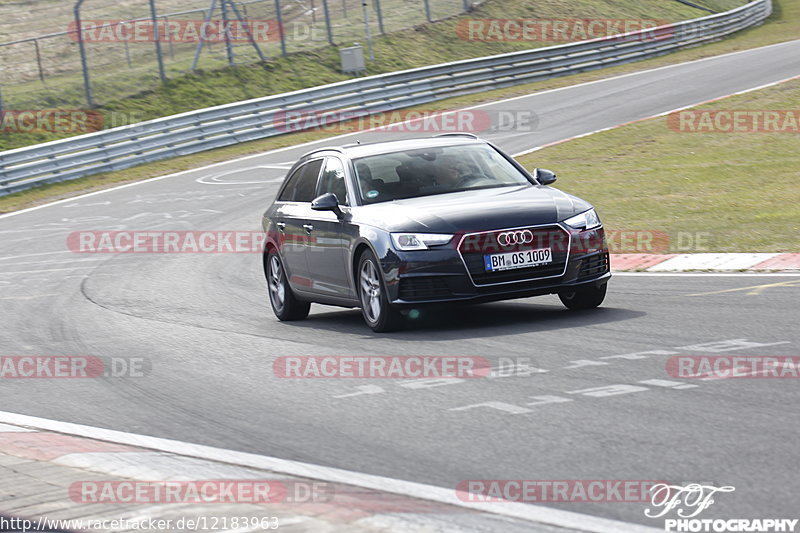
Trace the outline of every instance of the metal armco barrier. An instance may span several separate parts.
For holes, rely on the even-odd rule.
[[[297,129],[284,118],[287,111],[318,112],[346,110],[348,118],[424,104],[454,96],[511,86],[649,58],[682,48],[708,42],[763,22],[772,12],[772,0],[757,0],[727,12],[624,35],[442,64],[352,80],[195,111],[0,153],[0,196],[42,184],[74,179],[98,173],[120,170],[141,164],[282,134]]]

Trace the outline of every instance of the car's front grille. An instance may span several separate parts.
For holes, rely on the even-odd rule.
[[[558,225],[523,228],[521,230],[529,230],[534,236],[532,242],[518,245],[504,246],[499,245],[497,239],[500,234],[511,231],[521,231],[516,229],[512,230],[499,230],[478,234],[467,235],[461,242],[459,250],[474,284],[478,286],[514,282],[518,282],[558,276],[564,273],[568,255],[570,238],[569,233]],[[500,271],[486,271],[484,256],[490,254],[530,250],[542,248],[550,248],[552,255],[552,262],[548,264]]]
[[[431,299],[444,298],[451,295],[451,291],[445,280],[440,277],[432,276],[427,277],[406,277],[400,279],[399,290],[399,299],[410,301],[417,300],[427,300]]]
[[[607,252],[603,252],[586,258],[584,258],[581,262],[578,279],[591,278],[606,273],[609,269],[609,257]]]

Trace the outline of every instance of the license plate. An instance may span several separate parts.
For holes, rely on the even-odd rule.
[[[507,253],[484,255],[485,271],[498,271],[542,265],[552,263],[552,255],[550,247],[543,249],[527,250],[523,251]]]

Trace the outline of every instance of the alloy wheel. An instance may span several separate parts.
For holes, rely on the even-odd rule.
[[[285,302],[285,292],[283,276],[284,276],[282,266],[277,256],[273,256],[270,258],[269,269],[269,287],[271,299],[273,304],[278,310],[282,310]]]
[[[362,304],[366,315],[369,321],[374,323],[379,320],[381,312],[381,282],[376,268],[373,262],[368,260],[362,266],[360,274],[360,283]]]

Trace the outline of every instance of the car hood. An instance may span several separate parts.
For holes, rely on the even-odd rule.
[[[424,232],[431,233],[453,233],[467,231],[489,230],[552,223],[560,221],[591,208],[590,204],[576,197],[546,186],[521,186],[477,190],[427,196],[381,203],[358,207],[353,210],[354,222],[371,225],[390,231]]]

